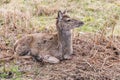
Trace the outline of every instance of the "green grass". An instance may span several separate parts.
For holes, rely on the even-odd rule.
[[[47,27],[52,25],[55,24],[55,20],[57,12],[53,10],[63,10],[67,9],[69,11],[68,14],[73,17],[77,18],[85,22],[85,26],[84,24],[83,28],[77,30],[91,32],[99,30],[101,27],[105,27],[104,24],[112,18],[112,16],[116,16],[119,17],[120,11],[120,2],[116,0],[108,0],[110,1],[104,0],[72,0],[68,0],[64,1],[64,0],[59,1],[53,0],[34,1],[30,0],[18,0],[20,1],[15,0],[11,1],[9,0],[10,1],[7,3],[1,4],[1,8],[5,8],[6,10],[10,10],[9,7],[10,5],[11,7],[12,11],[14,9],[16,9],[21,12],[26,13],[26,12],[30,13],[31,17],[30,20],[31,26],[28,26],[28,28],[31,27],[35,27],[36,29],[40,27]],[[41,11],[42,15],[36,15],[39,10]],[[14,3],[19,4],[17,5],[11,6]],[[4,0],[4,2],[7,1],[9,1],[8,0]],[[120,21],[118,21],[117,23],[118,25]],[[0,22],[1,23],[2,23],[2,19]],[[106,27],[111,27],[112,26],[108,26]]]
[[[12,77],[12,80],[21,80],[19,79],[22,75],[23,74],[19,71],[19,67],[16,65],[11,65],[13,64],[9,65],[9,68],[7,64],[6,66],[5,64],[1,67],[0,68],[0,78],[5,79],[11,79]]]

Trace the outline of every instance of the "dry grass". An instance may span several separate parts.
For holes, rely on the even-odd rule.
[[[2,63],[1,62],[1,67],[2,69],[4,64],[5,66],[5,72],[11,72],[11,76],[6,73],[8,77],[15,79],[29,79],[40,80],[38,79],[45,80],[65,80],[63,79],[70,80],[81,80],[79,79],[86,80],[92,80],[90,79],[99,80],[119,80],[120,78],[120,41],[119,43],[120,37],[115,37],[113,38],[109,37],[102,39],[100,34],[96,34],[96,36],[92,34],[88,33],[84,33],[86,34],[80,34],[75,36],[73,42],[74,51],[75,55],[73,56],[72,60],[65,60],[58,64],[39,63],[34,62],[31,58],[32,57],[26,56],[22,57],[18,57],[12,60],[4,59]],[[7,68],[8,65],[11,68]],[[15,68],[15,72],[14,70],[11,70]],[[5,60],[5,64],[3,63]],[[17,70],[16,68],[17,66]],[[9,53],[10,55],[10,52]],[[3,73],[3,70],[2,71]]]

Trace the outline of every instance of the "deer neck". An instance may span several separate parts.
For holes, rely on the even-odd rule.
[[[64,54],[72,54],[72,50],[73,52],[72,47],[72,37],[71,33],[72,35],[72,30],[69,30],[65,31],[67,30],[62,30],[58,29],[58,41],[60,50],[64,56]]]
[[[64,44],[68,44],[69,40],[71,40],[71,30],[68,31],[60,30],[58,31],[58,39],[59,39],[59,42],[64,43]],[[65,42],[65,43],[64,43]]]

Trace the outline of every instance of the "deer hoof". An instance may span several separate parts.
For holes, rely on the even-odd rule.
[[[64,59],[68,60],[72,59],[72,56],[70,55],[64,55]]]
[[[59,63],[60,61],[60,60],[52,56],[48,55],[44,56],[43,60],[44,62],[53,63]]]

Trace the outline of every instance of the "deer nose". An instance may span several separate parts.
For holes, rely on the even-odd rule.
[[[78,23],[82,26],[83,24],[84,26],[84,22],[81,21],[81,22]]]

